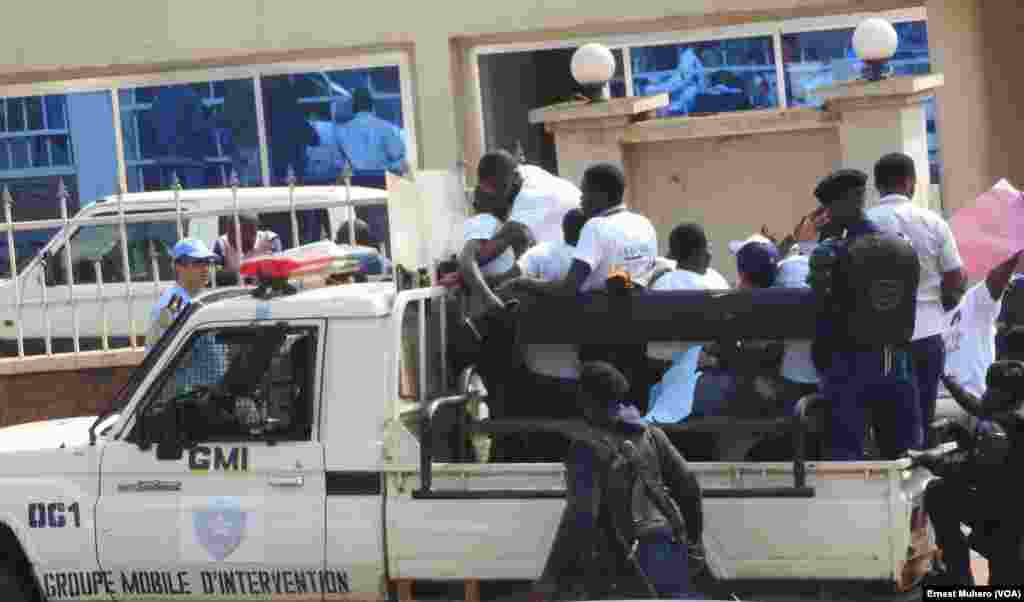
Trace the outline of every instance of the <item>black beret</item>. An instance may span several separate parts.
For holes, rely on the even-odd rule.
[[[831,174],[822,180],[813,191],[815,196],[821,204],[826,206],[841,196],[850,189],[867,187],[868,175],[860,170],[850,169],[842,169]]]

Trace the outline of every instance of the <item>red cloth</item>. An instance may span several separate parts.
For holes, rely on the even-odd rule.
[[[1004,178],[991,189],[981,194],[971,206],[963,208],[955,212],[951,221],[951,227],[967,272],[971,281],[985,278],[989,271],[1024,247],[1024,197]]]

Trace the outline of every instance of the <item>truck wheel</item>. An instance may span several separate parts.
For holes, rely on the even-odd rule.
[[[0,600],[7,602],[32,602],[33,598],[26,590],[24,581],[15,571],[12,567],[6,566],[0,566]]]

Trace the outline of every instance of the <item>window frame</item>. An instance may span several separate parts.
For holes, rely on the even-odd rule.
[[[416,109],[411,57],[407,51],[394,50],[368,54],[334,56],[317,59],[287,59],[275,62],[225,66],[104,77],[46,81],[0,86],[0,99],[95,92],[105,92],[110,94],[117,156],[118,184],[122,190],[128,191],[128,170],[121,116],[120,93],[122,89],[201,83],[234,79],[253,78],[255,98],[262,98],[261,78],[266,77],[324,71],[337,71],[367,69],[382,67],[398,67],[403,127],[406,133],[407,159],[411,169],[416,170],[419,164],[419,152]],[[262,103],[257,102],[256,108],[261,160],[262,186],[270,186],[269,152]],[[75,164],[69,167],[61,167],[59,173],[9,175],[8,169],[0,173],[4,178],[46,175],[77,176],[78,168]],[[69,140],[71,136],[70,120],[66,116]]]
[[[486,123],[478,59],[483,55],[571,48],[588,43],[600,43],[611,49],[621,49],[624,63],[623,67],[627,97],[634,96],[631,50],[637,47],[686,44],[758,37],[771,37],[774,49],[778,98],[777,111],[790,108],[785,85],[785,67],[782,50],[782,35],[856,27],[863,19],[882,16],[894,24],[913,21],[928,21],[926,8],[919,7],[897,10],[851,13],[818,17],[769,21],[732,26],[710,27],[682,30],[597,35],[526,42],[480,44],[470,47],[468,53],[470,63],[469,84],[474,96],[472,105],[480,148],[486,148]]]
[[[133,394],[135,398],[131,416],[121,429],[119,438],[127,442],[137,442],[140,422],[166,384],[173,376],[196,339],[213,331],[254,329],[284,326],[290,330],[307,330],[314,338],[313,363],[308,377],[313,385],[309,388],[310,418],[311,426],[309,439],[300,440],[267,438],[257,439],[213,441],[199,441],[199,443],[292,444],[320,443],[321,398],[321,381],[323,373],[323,360],[326,332],[326,320],[295,320],[281,321],[267,320],[263,321],[242,321],[207,323],[189,332],[179,344],[166,348],[167,356],[161,365],[156,366],[151,379],[135,389]]]

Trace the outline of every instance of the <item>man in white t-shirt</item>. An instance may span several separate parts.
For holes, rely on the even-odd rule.
[[[582,208],[587,218],[574,254],[574,260],[566,277],[560,281],[544,282],[528,278],[521,278],[508,282],[503,288],[512,291],[519,290],[540,294],[550,294],[571,297],[583,293],[605,290],[609,276],[620,273],[637,286],[636,291],[644,290],[653,274],[658,254],[656,231],[648,218],[628,210],[623,201],[625,186],[624,176],[621,169],[611,164],[604,163],[591,166],[584,173],[582,184]],[[608,361],[625,374],[633,389],[633,401],[642,410],[646,410],[647,382],[646,345],[609,345],[580,346],[580,361]]]
[[[939,381],[945,362],[945,348],[943,336],[948,324],[946,314],[958,305],[966,288],[966,276],[954,237],[946,221],[936,213],[913,202],[917,178],[913,158],[901,153],[894,153],[882,157],[875,166],[875,184],[881,196],[879,204],[867,211],[867,218],[885,232],[901,234],[907,238],[917,253],[922,268],[918,289],[915,328],[911,344],[911,352],[922,417],[926,433],[934,418]]]
[[[523,349],[524,362],[530,377],[529,389],[516,402],[515,414],[530,417],[545,417],[555,419],[571,419],[578,416],[578,409],[575,402],[578,385],[580,365],[577,347],[571,344],[528,344]],[[571,267],[576,246],[586,218],[581,209],[575,208],[566,213],[562,225],[564,240],[558,244],[547,242],[536,245],[523,254],[512,269],[497,278],[506,280],[522,276],[546,282],[560,281],[565,278]],[[559,433],[529,433],[522,460],[536,462],[560,462],[566,459],[569,442]]]
[[[1024,270],[1024,252],[1018,252],[990,271],[985,280],[976,284],[967,291],[959,305],[947,315],[949,327],[945,334],[946,357],[945,362],[945,373],[971,393],[979,397],[984,395],[986,388],[986,375],[989,367],[995,360],[996,321],[1001,311],[1003,294],[1014,273]],[[1024,286],[1024,281],[1017,280],[1013,286]]]
[[[644,420],[662,424],[678,423],[686,419],[693,411],[693,402],[698,376],[698,364],[703,345],[687,342],[652,342],[647,345],[647,355],[655,362],[669,363],[670,367],[660,377],[660,381],[653,385],[650,392],[650,409]],[[708,271],[711,255],[706,233],[700,225],[695,223],[684,223],[676,226],[669,235],[669,258],[676,262],[676,269],[658,276],[650,288],[655,291],[691,290],[703,290],[716,288],[709,285]]]
[[[561,228],[562,220],[568,211],[580,205],[581,191],[570,182],[551,174],[536,166],[522,165],[507,151],[493,151],[483,156],[478,166],[478,183],[475,195],[478,204],[508,208],[508,214],[500,230],[488,240],[482,240],[466,246],[460,259],[460,275],[463,282],[470,290],[479,293],[489,308],[498,309],[505,307],[503,301],[493,292],[480,271],[473,266],[485,265],[511,248],[517,258],[536,243],[560,243],[563,239]]]

